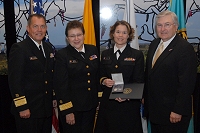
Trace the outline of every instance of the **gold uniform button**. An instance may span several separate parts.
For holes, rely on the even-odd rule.
[[[54,71],[53,69],[52,72]]]
[[[92,90],[90,89],[92,88],[88,88],[88,91]]]
[[[49,92],[46,91],[45,93],[47,94]]]
[[[15,94],[16,97],[19,97],[19,94]]]
[[[118,68],[118,65],[115,65],[115,68]]]
[[[58,102],[63,103],[63,101],[61,100]]]
[[[90,73],[87,73],[88,76],[90,76]]]
[[[89,68],[88,64],[86,67],[87,68]]]
[[[46,84],[49,82],[45,81],[45,85]]]
[[[90,83],[90,80],[88,80],[88,83]]]

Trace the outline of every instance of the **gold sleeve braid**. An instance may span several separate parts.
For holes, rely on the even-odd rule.
[[[15,98],[14,101],[16,107],[17,107],[27,104],[27,100],[26,100],[25,96],[20,96],[22,97]]]
[[[73,107],[71,100],[70,102],[59,105],[60,111],[62,111]]]

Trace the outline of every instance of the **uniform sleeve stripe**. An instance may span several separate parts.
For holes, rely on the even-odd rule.
[[[60,111],[62,111],[73,107],[72,102],[69,102],[61,105],[59,105]]]

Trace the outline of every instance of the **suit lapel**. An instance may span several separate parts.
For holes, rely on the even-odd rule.
[[[158,67],[168,56],[169,55],[170,55],[176,45],[175,46],[177,38],[178,37],[175,37],[166,48],[159,57],[155,63],[153,68],[151,69],[152,71],[151,72],[155,71]],[[152,53],[150,60],[151,58],[151,62],[149,63],[152,63],[153,56],[157,47],[153,50],[155,51]],[[159,42],[157,45],[158,47]],[[149,66],[151,66],[150,64]]]

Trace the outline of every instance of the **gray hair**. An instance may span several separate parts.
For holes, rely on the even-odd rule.
[[[173,12],[168,10],[166,10],[161,12],[156,16],[156,20],[155,18],[156,22],[156,26],[157,24],[157,20],[162,17],[169,15],[171,16],[174,24],[178,26],[179,26],[177,15]]]

